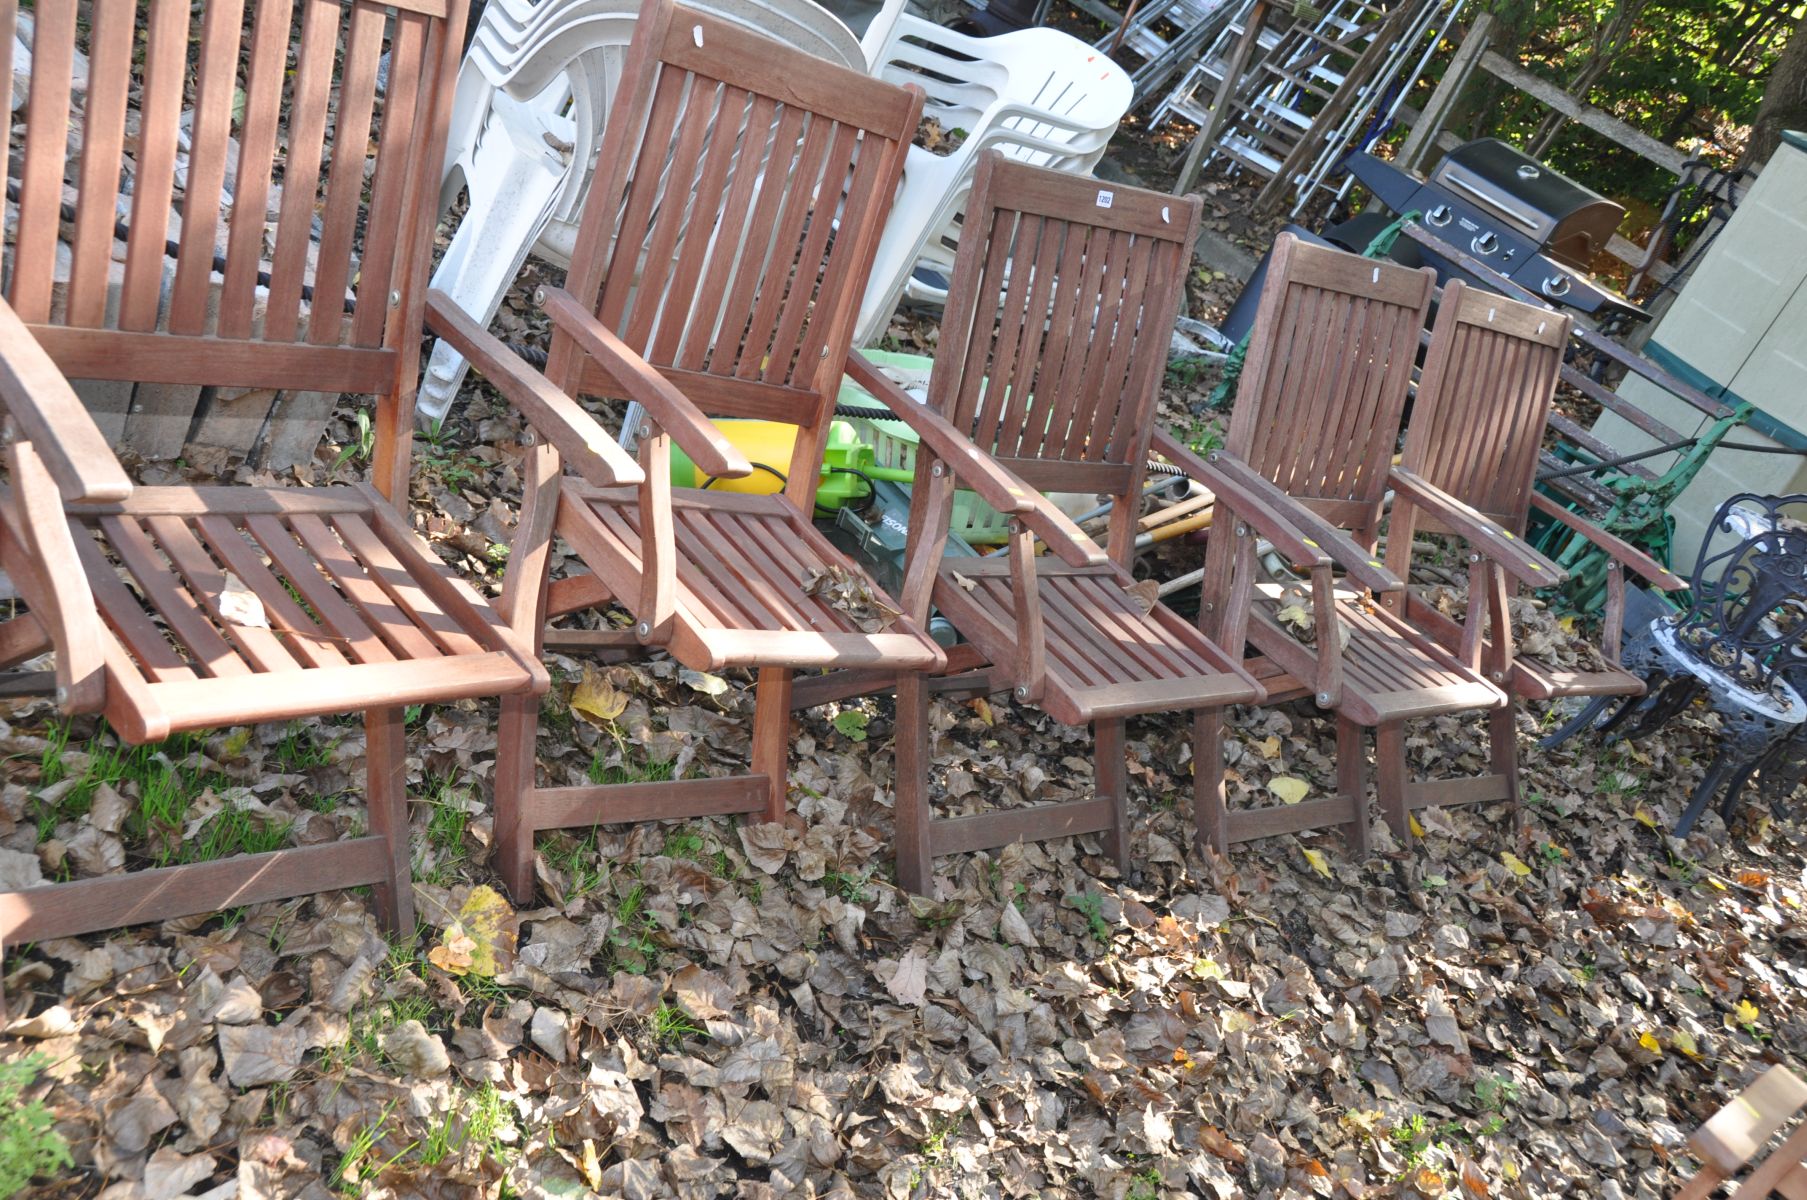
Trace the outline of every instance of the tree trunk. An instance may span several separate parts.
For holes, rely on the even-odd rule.
[[[1750,138],[1740,166],[1760,166],[1767,161],[1779,144],[1781,132],[1788,129],[1807,129],[1807,16],[1796,26],[1773,66],[1753,124]]]

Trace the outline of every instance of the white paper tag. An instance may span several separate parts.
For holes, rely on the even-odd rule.
[[[699,25],[693,26],[693,39],[696,47],[702,48],[704,44],[703,28]]]
[[[1111,190],[1101,190],[1097,193],[1096,200],[1096,206],[1103,209],[1108,209],[1112,207],[1114,199],[1114,192]]]

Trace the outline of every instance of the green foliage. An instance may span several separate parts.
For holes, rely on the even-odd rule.
[[[1098,894],[1089,892],[1067,896],[1067,902],[1086,918],[1091,932],[1096,940],[1108,946],[1111,940],[1112,931],[1103,914],[1103,900]]]
[[[837,714],[833,719],[835,729],[850,740],[856,742],[864,742],[867,737],[868,714],[858,709],[847,709]]]
[[[41,1101],[21,1102],[21,1096],[49,1062],[41,1055],[33,1054],[15,1062],[0,1064],[0,1197],[11,1197],[19,1194],[36,1178],[53,1176],[58,1171],[73,1166],[67,1142],[53,1130],[54,1116]]]
[[[1742,150],[1743,130],[1755,116],[1770,69],[1801,14],[1799,3],[1772,5],[1746,0],[1496,0],[1493,46],[1545,79],[1658,140],[1727,168]],[[1675,178],[1577,122],[1558,125],[1547,106],[1506,86],[1487,83],[1471,92],[1468,127],[1456,131],[1464,136],[1498,136],[1537,155],[1562,172],[1634,209],[1627,234],[1637,231],[1641,205],[1659,206]]]

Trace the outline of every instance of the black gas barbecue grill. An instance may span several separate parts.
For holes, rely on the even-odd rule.
[[[1618,315],[1645,320],[1644,310],[1590,278],[1589,263],[1613,235],[1625,209],[1497,139],[1479,139],[1451,151],[1424,181],[1366,152],[1351,155],[1342,166],[1369,190],[1384,211],[1369,211],[1326,229],[1320,238],[1290,226],[1300,236],[1361,253],[1398,214],[1417,211],[1427,240],[1397,239],[1389,257],[1408,265],[1432,265],[1442,283],[1453,277],[1496,291],[1458,265],[1457,254],[1478,260],[1551,304],[1602,317]],[[1251,325],[1266,261],[1221,327],[1226,336],[1239,339]]]
[[[1350,156],[1343,165],[1393,214],[1420,211],[1422,226],[1441,241],[1481,261],[1554,304],[1593,314],[1623,313],[1643,317],[1642,310],[1589,278],[1589,264],[1616,231],[1625,209],[1497,139],[1482,139],[1465,144],[1447,155],[1422,182],[1397,167],[1365,153]],[[1360,236],[1363,227],[1379,228],[1388,218],[1370,212],[1325,232],[1329,239],[1343,245]],[[1438,270],[1440,277],[1468,277],[1452,262],[1417,242],[1423,259]]]

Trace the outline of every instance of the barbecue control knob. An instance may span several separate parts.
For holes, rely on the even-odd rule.
[[[1499,249],[1499,240],[1493,232],[1483,232],[1474,238],[1471,245],[1475,253],[1482,255],[1490,255]]]
[[[1448,224],[1452,218],[1452,212],[1446,204],[1438,204],[1426,213],[1426,219],[1430,225],[1441,227]]]
[[[1571,288],[1571,280],[1566,275],[1556,274],[1545,279],[1540,286],[1545,295],[1554,298],[1559,298],[1568,294]]]

